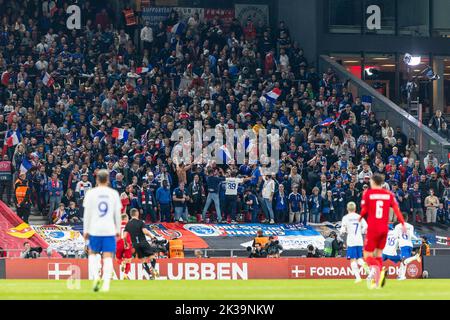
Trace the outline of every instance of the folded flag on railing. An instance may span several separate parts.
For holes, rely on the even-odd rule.
[[[121,128],[114,127],[112,133],[112,137],[116,139],[123,140],[125,141],[128,140],[129,133],[128,130]]]

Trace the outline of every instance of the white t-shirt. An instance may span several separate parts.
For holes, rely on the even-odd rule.
[[[347,247],[363,246],[363,237],[362,235],[366,233],[367,229],[367,222],[363,219],[359,223],[360,215],[356,213],[350,213],[345,215],[342,220],[340,233],[347,233]]]
[[[84,232],[94,236],[113,236],[120,232],[121,224],[121,211],[122,205],[119,194],[116,190],[108,187],[97,187],[88,191],[85,196],[83,203],[84,211]]]
[[[390,256],[396,256],[399,254],[397,253],[398,247],[398,238],[396,233],[394,230],[390,230],[388,233],[388,234],[385,247],[383,251],[383,254]]]
[[[413,247],[412,241],[412,237],[414,234],[414,227],[410,224],[405,222],[405,226],[407,230],[406,234],[403,233],[401,224],[395,225],[397,226],[393,229],[396,233],[399,242],[399,246],[400,248],[405,247]]]
[[[243,182],[243,179],[241,178],[226,178],[225,185],[225,195],[237,195],[238,191],[238,188],[239,184]]]
[[[274,193],[275,187],[275,183],[273,179],[269,180],[265,180],[263,188],[262,193],[263,198],[268,199],[270,199],[272,194]]]
[[[90,189],[92,189],[92,183],[89,181],[83,182],[85,181],[80,181],[76,184],[76,188],[75,191],[79,193],[81,198],[83,198]]]

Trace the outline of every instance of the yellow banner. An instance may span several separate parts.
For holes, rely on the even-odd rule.
[[[12,228],[7,231],[7,234],[18,238],[27,239],[31,238],[35,233],[35,232],[27,223],[23,223],[14,228]]]

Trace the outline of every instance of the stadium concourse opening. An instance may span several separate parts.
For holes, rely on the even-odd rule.
[[[263,279],[274,285],[273,299],[346,298],[376,299],[369,289],[381,289],[380,299],[393,299],[393,292],[408,292],[404,297],[450,298],[446,283],[430,281],[434,287],[427,286],[422,277],[449,277],[441,267],[449,250],[450,147],[446,116],[448,27],[436,8],[445,7],[442,1],[410,2],[422,19],[406,19],[402,1],[283,0],[244,1],[151,0],[151,1],[59,1],[2,0],[0,17],[0,298],[155,299],[142,280],[176,280],[151,283],[161,290],[160,299],[185,298],[186,294],[199,294],[191,299],[269,298]],[[366,41],[370,37],[376,45],[388,40],[396,52],[377,53]],[[213,287],[207,281],[183,282],[184,280],[246,280],[229,287],[220,281]],[[420,54],[418,36],[433,53]],[[355,34],[369,47],[362,50]],[[427,120],[418,110],[428,110]]]

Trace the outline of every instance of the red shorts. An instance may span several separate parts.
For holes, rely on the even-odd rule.
[[[377,249],[382,250],[385,248],[388,232],[388,231],[384,230],[380,231],[381,230],[368,230],[365,241],[364,250],[368,252],[374,252],[376,248]]]
[[[132,245],[130,244],[128,244],[128,249],[125,249],[124,245],[124,241],[123,239],[119,239],[121,240],[117,241],[116,248],[116,257],[118,260],[127,259],[131,259],[132,257]]]

